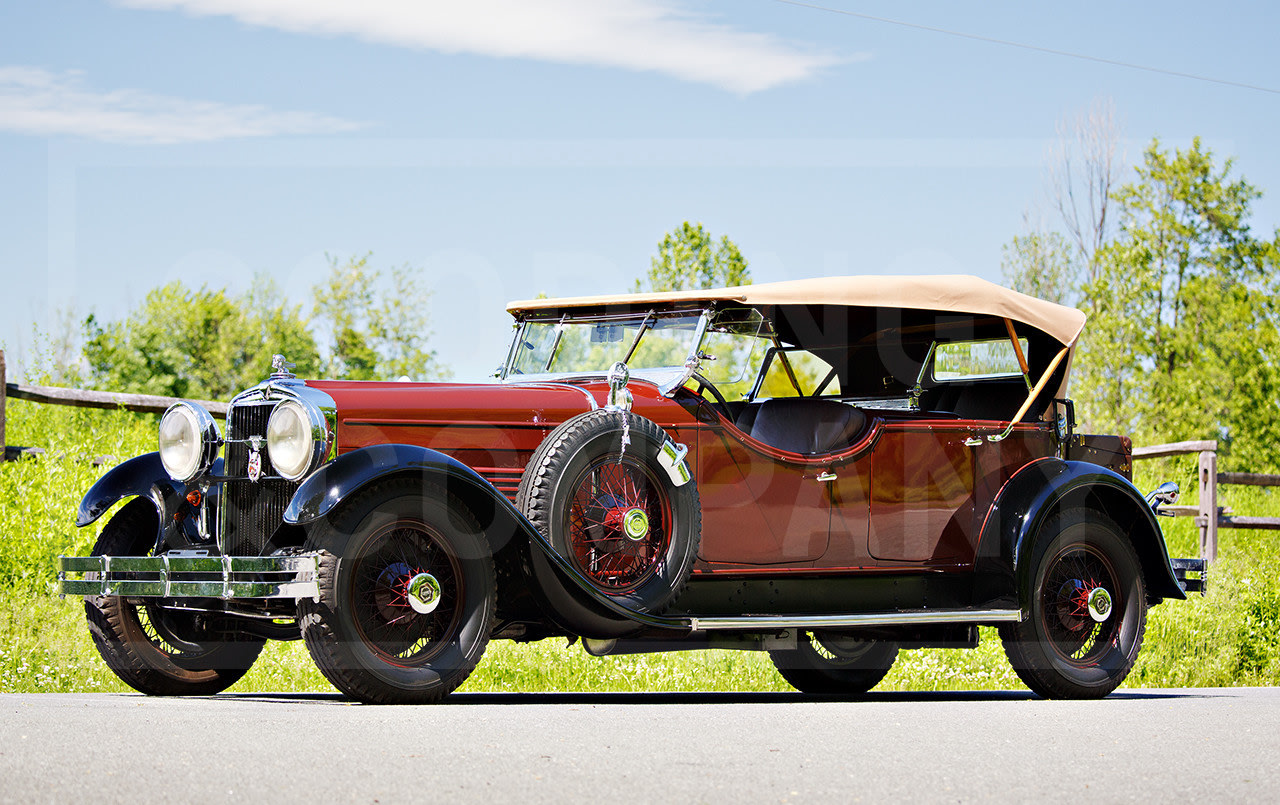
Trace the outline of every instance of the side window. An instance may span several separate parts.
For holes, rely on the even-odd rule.
[[[841,392],[839,379],[829,363],[810,352],[796,349],[792,350],[777,350],[771,354],[758,396],[762,398],[775,398],[809,396],[838,396]]]
[[[1018,356],[1011,339],[938,343],[933,358],[932,376],[935,381],[943,382],[1023,376]],[[1026,339],[1018,339],[1022,355],[1026,356],[1027,344]]]

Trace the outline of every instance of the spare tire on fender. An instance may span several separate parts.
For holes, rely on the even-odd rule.
[[[676,483],[658,458],[668,436],[658,424],[627,411],[602,408],[576,416],[554,429],[533,455],[521,479],[515,504],[564,559],[591,582],[595,590],[629,609],[652,614],[661,613],[682,593],[690,577],[700,541],[701,511],[695,483]],[[584,636],[605,636],[627,631],[627,622],[594,608],[596,617],[571,625]],[[553,608],[562,609],[565,590],[543,591],[554,593]],[[543,588],[548,587],[548,573],[538,573]],[[581,601],[581,592],[574,589],[568,597]]]

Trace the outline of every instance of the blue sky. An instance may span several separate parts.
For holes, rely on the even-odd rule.
[[[1153,135],[1178,146],[1198,135],[1268,195],[1255,205],[1255,228],[1267,234],[1280,223],[1280,158],[1275,147],[1280,95],[1031,51],[769,0],[586,0],[429,2],[425,0],[42,0],[0,0],[0,336],[13,365],[31,354],[31,324],[45,326],[60,308],[109,320],[123,316],[152,288],[171,280],[244,290],[257,272],[272,275],[297,303],[327,270],[326,257],[371,253],[374,266],[411,265],[432,290],[433,345],[459,379],[480,379],[501,359],[509,333],[505,302],[517,298],[624,290],[645,271],[661,235],[689,218],[739,243],[757,281],[855,273],[969,273],[998,281],[1001,246],[1022,230],[1025,211],[1044,208],[1045,158],[1058,122],[1103,97],[1113,99],[1130,164]],[[1278,15],[1271,5],[1170,2],[1042,4],[824,0],[828,8],[1280,90],[1280,63],[1272,47]]]

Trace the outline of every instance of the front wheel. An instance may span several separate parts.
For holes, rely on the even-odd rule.
[[[299,617],[306,646],[323,675],[346,695],[367,703],[399,704],[436,702],[460,685],[474,669],[487,645],[494,620],[496,592],[493,558],[481,530],[465,505],[444,490],[423,485],[415,479],[403,478],[380,483],[347,502],[331,519],[318,524],[308,539],[308,549],[324,550],[318,576],[320,601],[300,600]]]
[[[1049,520],[1044,531],[1045,540],[1035,553],[1035,568],[1026,621],[1001,627],[1000,633],[1006,654],[1019,677],[1031,690],[1047,698],[1089,699],[1107,696],[1123,682],[1137,659],[1144,633],[1147,605],[1142,569],[1135,551],[1121,528],[1109,517],[1093,509],[1077,508],[1061,512]]]
[[[223,691],[244,676],[259,655],[265,641],[247,635],[221,634],[203,614],[166,609],[160,599],[131,599],[115,596],[90,596],[84,600],[86,615],[94,645],[112,672],[130,687],[149,695],[211,695]],[[159,517],[151,501],[141,497],[131,500],[111,518],[93,549],[93,556],[145,556],[153,553]]]
[[[860,694],[868,692],[886,676],[897,658],[898,645],[894,642],[865,640],[838,634],[800,632],[796,649],[774,650],[769,652],[774,665],[785,680],[799,691],[815,694]]]

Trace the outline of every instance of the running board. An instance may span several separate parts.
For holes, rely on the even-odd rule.
[[[802,628],[823,629],[886,626],[955,624],[985,624],[1019,622],[1024,619],[1021,610],[986,610],[960,609],[956,610],[924,610],[828,615],[785,615],[726,617],[704,617],[690,616],[686,618],[693,631]]]
[[[57,593],[63,595],[175,598],[262,599],[318,599],[317,573],[320,553],[250,557],[211,556],[191,553],[176,553],[147,557],[59,557]],[[863,613],[724,616],[673,615],[665,616],[629,611],[616,604],[612,607],[639,622],[657,628],[698,631],[775,630],[791,628],[828,629],[886,626],[1011,623],[1023,620],[1021,609],[990,609],[918,610]]]

